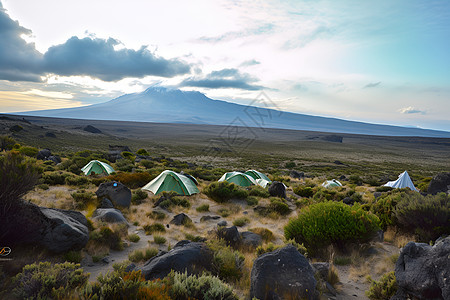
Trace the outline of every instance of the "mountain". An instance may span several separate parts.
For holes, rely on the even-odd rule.
[[[341,133],[393,136],[450,137],[450,132],[404,127],[364,123],[333,118],[322,117],[286,112],[251,106],[247,106],[209,98],[200,92],[171,89],[160,87],[152,87],[140,93],[127,94],[104,103],[81,107],[61,109],[33,111],[16,113],[22,115],[67,118],[148,122],[206,124],[289,129]]]

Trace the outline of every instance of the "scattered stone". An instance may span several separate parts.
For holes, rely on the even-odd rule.
[[[52,155],[52,154],[50,149],[43,149],[39,151],[37,155],[37,159],[42,160],[48,160],[46,159]]]
[[[295,170],[291,170],[290,173],[290,177],[297,179],[300,179],[305,177],[305,176],[304,172],[299,172]]]
[[[449,193],[450,191],[450,172],[448,173],[441,173],[434,176],[429,185],[427,192],[434,195],[440,192]]]
[[[225,228],[227,227],[222,227],[218,229],[217,234],[219,239],[223,239],[226,243],[234,248],[240,246],[242,242],[242,238],[236,226],[231,226],[233,227]]]
[[[113,204],[112,203],[109,199],[105,198],[104,197],[99,207],[100,208],[114,208]]]
[[[401,252],[395,267],[395,274],[398,286],[398,290],[396,295],[392,299],[406,299],[405,295],[411,297],[415,297],[419,299],[450,299],[450,286],[449,282],[450,278],[450,236],[436,242],[434,246],[423,243],[417,243],[411,242],[406,245]]]
[[[107,256],[103,258],[102,257],[102,262],[105,264],[109,264],[110,261],[108,256]]]
[[[382,194],[381,192],[374,192],[373,194],[375,199],[379,198]]]
[[[179,226],[188,224],[193,222],[192,221],[186,214],[183,213],[181,213],[177,215],[173,217],[174,218],[170,221],[170,225],[171,224]]]
[[[275,181],[269,186],[268,190],[270,195],[276,197],[286,198],[286,186],[281,182]]]
[[[215,220],[220,219],[220,216],[215,216],[205,215],[207,216],[202,216],[200,220],[200,222],[203,222],[211,220]]]
[[[354,200],[353,199],[349,197],[346,197],[342,200],[344,204],[350,205],[350,206],[354,204]]]
[[[84,131],[96,134],[98,134],[102,133],[102,131],[95,127],[91,125],[88,125],[83,128]]]
[[[52,161],[56,164],[62,163],[60,162],[62,161],[60,157],[56,155],[52,155],[48,157],[47,160]]]
[[[339,178],[339,180],[346,181],[348,181],[348,179],[345,175],[341,175]]]
[[[242,244],[244,247],[249,249],[253,248],[257,248],[258,246],[262,245],[262,237],[258,234],[248,231],[246,232],[242,232],[241,235],[242,240]]]
[[[179,272],[187,272],[188,275],[195,274],[200,274],[205,271],[212,271],[213,267],[212,262],[213,255],[211,250],[204,243],[185,241],[181,241],[175,245],[173,249],[161,255],[158,255],[147,261],[143,267],[137,270],[141,270],[146,280],[153,280],[158,278],[161,279],[165,277],[173,270]]]
[[[315,263],[312,263],[313,270],[317,271],[322,279],[326,281],[328,278],[328,276],[330,265],[328,262],[319,262]]]
[[[118,210],[113,208],[100,208],[95,210],[93,214],[93,218],[94,220],[98,220],[109,223],[119,223],[128,224],[127,220],[125,218],[122,213]]]
[[[342,161],[336,160],[335,159],[334,164],[339,165],[345,165],[341,162]]]
[[[45,137],[56,138],[56,135],[52,132],[46,132],[45,135]]]
[[[259,299],[318,299],[316,288],[316,281],[314,277],[314,272],[308,261],[303,255],[299,253],[295,247],[291,245],[287,246],[272,252],[266,253],[257,258],[254,262],[251,274],[250,300],[255,297]]]
[[[227,221],[223,220],[219,222],[218,221],[217,226],[222,226],[220,227],[224,226],[227,226]]]
[[[131,199],[132,195],[130,189],[121,183],[113,181],[115,182],[106,182],[101,184],[96,192],[97,197],[106,197],[112,201],[114,207],[122,206],[120,207],[129,207],[131,203]]]

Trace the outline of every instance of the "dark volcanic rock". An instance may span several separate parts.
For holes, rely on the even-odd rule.
[[[397,261],[395,268],[395,274],[399,288],[395,299],[406,299],[405,294],[420,299],[450,299],[450,237],[438,240],[434,246],[427,245],[429,244],[409,242],[403,249]]]
[[[312,263],[313,270],[317,271],[322,279],[326,281],[328,278],[328,276],[330,265],[328,262],[319,262],[315,263]]]
[[[130,152],[132,152],[130,148],[127,146],[113,145],[109,145],[109,147],[108,160],[112,162],[117,162],[115,161],[122,158],[121,153],[125,151]]]
[[[39,151],[37,155],[37,159],[41,160],[45,160],[52,155],[51,152],[51,150],[47,149],[43,149]]]
[[[108,198],[113,204],[115,208],[119,206],[124,207],[129,207],[131,203],[131,199],[132,195],[130,189],[121,183],[113,181],[115,182],[106,182],[101,184],[96,192],[97,197],[101,198],[104,197]]]
[[[325,135],[327,136],[323,136],[322,139],[323,140],[327,141],[332,142],[342,143],[343,142],[343,138],[342,136],[334,135]]]
[[[227,226],[227,221],[225,220],[223,220],[219,222],[218,221],[217,226],[222,226],[220,227]]]
[[[215,220],[220,219],[220,216],[215,216],[205,215],[207,216],[202,216],[200,220],[200,222],[203,222],[211,220]]]
[[[56,138],[56,135],[52,132],[46,132],[45,135],[45,137]]]
[[[98,220],[109,223],[119,223],[128,224],[127,220],[125,218],[122,213],[118,210],[113,208],[99,208],[94,211],[93,215],[93,219]]]
[[[102,133],[102,131],[95,127],[91,125],[88,125],[83,128],[84,131],[96,134],[98,134]]]
[[[448,173],[441,173],[434,176],[429,185],[428,189],[428,193],[432,194],[436,194],[440,192],[449,193],[450,189],[450,172]]]
[[[235,226],[231,226],[233,227],[227,228],[223,227],[219,228],[217,232],[218,238],[222,239],[229,245],[235,248],[241,245],[242,242],[242,238],[238,231],[237,227]]]
[[[251,278],[250,299],[254,297],[260,299],[318,299],[316,288],[316,281],[314,277],[314,271],[306,258],[296,250],[295,246],[289,245],[285,247],[262,255],[255,260],[253,266],[251,273]]]
[[[305,177],[305,176],[304,172],[299,172],[295,170],[291,170],[290,173],[290,177],[297,179],[300,179]]]
[[[192,223],[192,220],[186,214],[182,213],[173,217],[173,218],[170,222],[170,224],[176,225],[178,226],[185,225],[189,223]]]
[[[56,164],[61,163],[61,161],[62,161],[60,157],[56,155],[52,155],[50,156],[45,160],[49,160],[52,161]]]
[[[189,274],[200,274],[204,271],[212,271],[213,267],[212,262],[213,255],[211,250],[203,243],[185,241],[181,241],[175,245],[173,249],[166,253],[157,256],[151,259],[140,269],[146,280],[151,280],[166,277],[170,272],[172,270],[179,272],[186,272]]]
[[[286,188],[284,184],[281,182],[275,181],[269,186],[268,190],[270,195],[276,197],[286,198]]]
[[[23,130],[23,127],[19,125],[14,125],[9,128],[10,131],[15,133],[19,132]]]
[[[114,207],[110,200],[106,198],[103,198],[101,203],[99,207],[100,208],[114,208]]]
[[[241,235],[242,241],[242,245],[246,248],[256,248],[262,244],[262,237],[258,234],[248,231],[246,232],[242,232]]]

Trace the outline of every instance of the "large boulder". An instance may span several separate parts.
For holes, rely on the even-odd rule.
[[[160,279],[166,277],[170,272],[172,270],[179,272],[186,272],[189,274],[200,274],[204,271],[212,271],[213,268],[212,263],[213,255],[211,250],[207,247],[205,243],[192,242],[188,241],[180,241],[168,252],[152,258],[140,269],[146,280]]]
[[[170,224],[177,225],[177,226],[186,225],[192,223],[192,221],[189,217],[189,216],[183,213],[181,213],[177,215],[173,217],[173,218],[170,222]]]
[[[289,176],[296,179],[300,179],[305,177],[305,176],[304,172],[299,172],[295,170],[291,170],[289,175],[291,175]]]
[[[128,224],[127,220],[125,218],[122,213],[118,210],[113,208],[98,208],[100,209],[96,209],[93,213],[93,218],[94,220],[98,220],[109,223],[119,223]]]
[[[41,242],[48,250],[59,253],[71,250],[77,250],[83,248],[89,240],[89,231],[87,227],[87,220],[84,215],[79,212],[41,207],[40,209],[44,216],[50,221],[50,226],[45,227],[42,237]]]
[[[37,159],[41,160],[45,160],[52,155],[52,154],[50,149],[43,149],[39,151],[37,155]]]
[[[436,194],[440,192],[449,193],[450,191],[450,172],[448,173],[441,173],[434,176],[429,185],[427,192],[431,194]]]
[[[269,186],[268,190],[270,195],[276,197],[286,198],[286,186],[281,182],[275,181]]]
[[[246,248],[250,249],[252,248],[256,248],[262,244],[262,239],[261,235],[248,231],[246,232],[242,232],[241,235],[242,241],[242,245]]]
[[[113,145],[109,145],[109,147],[108,160],[112,162],[117,162],[115,161],[122,158],[121,153],[125,151],[130,152],[132,152],[130,148],[127,146]]]
[[[101,184],[96,192],[97,197],[101,198],[105,197],[109,199],[113,203],[114,207],[119,207],[117,206],[126,207],[130,207],[132,194],[129,188],[119,182],[106,182]]]
[[[450,299],[450,237],[438,240],[434,246],[423,243],[417,243],[411,242],[406,245],[401,252],[395,267],[395,274],[398,286],[398,291],[394,299],[406,299],[406,296],[415,297],[419,299]]]
[[[278,299],[318,299],[316,288],[317,283],[314,277],[314,271],[306,258],[301,254],[297,250],[292,244],[272,252],[266,253],[257,258],[254,262],[251,275],[250,299],[255,297],[261,300]]]
[[[88,125],[83,128],[84,131],[96,134],[99,134],[103,132],[99,129],[91,125]]]
[[[228,228],[224,227],[219,227],[217,231],[217,235],[219,239],[223,239],[227,244],[227,245],[231,246],[235,248],[241,245],[242,242],[242,238],[236,226],[233,226]]]

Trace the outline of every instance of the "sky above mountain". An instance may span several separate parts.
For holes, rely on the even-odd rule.
[[[79,106],[103,102],[126,93],[140,92],[151,86],[158,85],[203,92],[211,98],[321,116],[329,116],[360,121],[437,129],[450,131],[450,2],[446,0],[436,1],[399,0],[363,1],[319,1],[306,0],[284,1],[203,1],[85,0],[71,1],[49,0],[0,0],[0,113]]]

